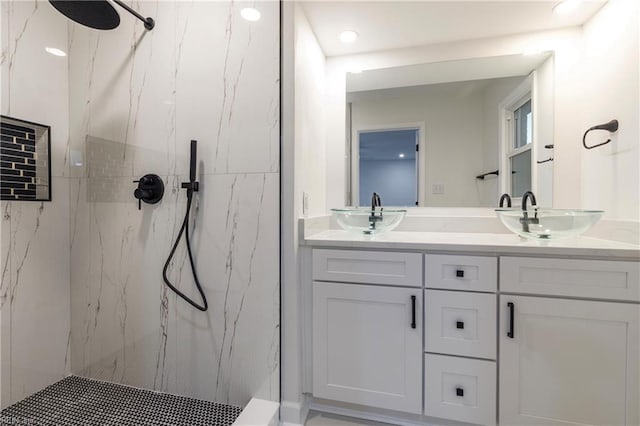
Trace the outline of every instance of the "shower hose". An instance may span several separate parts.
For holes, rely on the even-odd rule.
[[[207,311],[208,307],[208,303],[198,277],[193,258],[190,241],[189,232],[189,221],[191,208],[193,197],[193,187],[187,189],[187,207],[185,217],[177,237],[165,264],[163,270],[163,276],[165,284],[181,298],[200,311]],[[175,287],[170,281],[167,275],[167,271],[171,261],[174,256],[183,233],[184,233],[185,237],[188,256],[195,284],[203,302],[202,306],[187,296]]]

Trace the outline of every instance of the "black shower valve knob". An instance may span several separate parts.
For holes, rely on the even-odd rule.
[[[134,196],[138,201],[138,208],[141,209],[142,203],[143,201],[148,204],[156,204],[161,200],[164,194],[164,184],[161,178],[155,174],[148,174],[133,182],[138,184],[138,186],[134,191]]]

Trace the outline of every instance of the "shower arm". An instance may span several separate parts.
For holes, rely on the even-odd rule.
[[[153,29],[155,25],[155,21],[150,17],[145,18],[137,12],[124,3],[123,1],[119,0],[110,0],[126,10],[131,14],[140,20],[144,22],[144,26],[149,31]]]

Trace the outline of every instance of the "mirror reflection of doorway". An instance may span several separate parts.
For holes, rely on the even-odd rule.
[[[416,206],[418,199],[418,157],[419,129],[399,129],[395,130],[384,130],[364,131],[358,132],[358,158],[359,206],[370,206],[372,193],[375,192],[379,194],[382,200],[383,206]]]

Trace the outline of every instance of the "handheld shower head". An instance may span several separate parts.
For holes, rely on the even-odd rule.
[[[195,182],[196,180],[197,155],[197,141],[195,140],[191,140],[190,163],[190,182]]]

